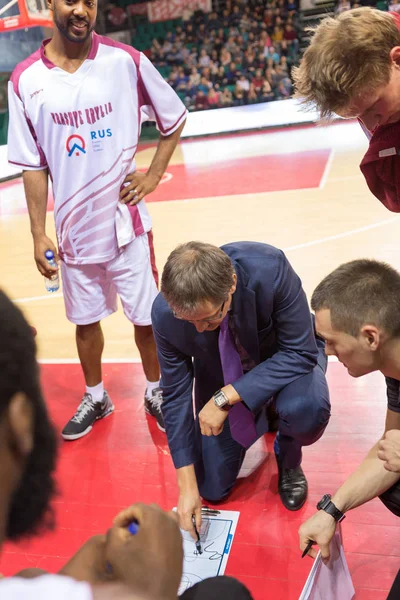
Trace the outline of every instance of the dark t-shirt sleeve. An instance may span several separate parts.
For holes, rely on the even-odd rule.
[[[387,394],[388,404],[388,409],[394,412],[400,413],[400,381],[392,378],[386,377]]]

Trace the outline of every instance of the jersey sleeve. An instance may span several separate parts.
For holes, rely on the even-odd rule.
[[[188,112],[185,106],[171,86],[167,83],[148,58],[142,53],[140,53],[139,80],[139,88],[142,93],[142,104],[141,109],[142,121],[151,120],[156,122],[157,128],[163,136],[167,136],[173,133],[185,120]]]
[[[8,162],[21,167],[25,170],[42,170],[47,168],[47,162],[43,152],[37,140],[34,130],[25,110],[24,104],[14,88],[14,83],[12,77],[8,84],[9,119],[8,136]]]
[[[400,413],[400,381],[386,376],[387,395],[388,405],[388,409],[394,412]]]

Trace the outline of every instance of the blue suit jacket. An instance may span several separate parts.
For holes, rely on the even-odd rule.
[[[312,371],[317,362],[318,355],[312,320],[307,301],[301,282],[282,251],[268,245],[254,242],[238,242],[225,245],[221,248],[232,260],[237,276],[237,289],[233,295],[232,308],[235,328],[241,344],[258,365],[234,383],[234,387],[248,407],[260,420],[257,428],[260,434],[267,430],[266,421],[261,416],[268,400],[291,382]],[[199,457],[194,426],[192,391],[195,378],[195,408],[197,414],[217,390],[224,386],[224,382],[218,347],[219,328],[215,331],[198,333],[194,325],[175,318],[163,296],[159,294],[155,300],[152,309],[152,319],[161,370],[163,397],[163,412],[170,450],[176,469],[194,463]]]

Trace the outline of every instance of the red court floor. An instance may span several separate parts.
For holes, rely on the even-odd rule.
[[[249,472],[255,464],[262,464],[251,474],[240,482],[223,508],[241,511],[239,523],[226,573],[237,577],[247,584],[256,600],[298,600],[312,563],[310,558],[300,559],[297,530],[301,522],[314,512],[314,506],[324,493],[332,492],[357,465],[382,431],[385,412],[385,386],[381,374],[373,374],[358,380],[351,379],[339,363],[330,363],[328,374],[333,406],[331,421],[323,438],[316,445],[305,449],[303,465],[309,481],[310,499],[300,512],[292,513],[284,509],[277,493],[277,470],[272,451],[273,435],[268,435],[254,446],[248,455],[245,466]],[[104,371],[107,388],[116,406],[115,415],[97,424],[90,435],[76,442],[61,445],[58,473],[59,495],[55,502],[58,524],[56,532],[16,546],[7,544],[0,566],[0,571],[7,576],[25,567],[38,567],[56,572],[90,535],[107,530],[116,512],[135,501],[156,502],[168,510],[177,504],[177,491],[174,472],[165,437],[157,428],[154,421],[145,416],[142,404],[144,381],[140,364],[105,364]],[[356,600],[385,600],[400,564],[400,522],[376,500],[348,514],[343,526],[346,555],[357,592]],[[42,365],[42,377],[46,398],[56,425],[60,429],[70,417],[82,393],[83,381],[79,365]]]

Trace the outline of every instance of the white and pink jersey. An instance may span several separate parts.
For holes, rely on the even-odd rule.
[[[136,169],[134,158],[137,148],[142,122],[153,119],[162,135],[172,134],[185,120],[187,112],[182,102],[145,55],[131,47],[93,33],[91,50],[87,58],[77,71],[71,74],[57,67],[46,58],[44,49],[49,40],[45,41],[41,48],[16,67],[9,82],[9,105],[10,119],[8,137],[9,162],[19,165],[25,170],[38,170],[48,168],[52,179],[55,203],[54,212],[60,254],[65,262],[71,264],[91,264],[105,262],[114,258],[118,252],[116,233],[116,216],[120,189],[126,175]],[[135,236],[151,230],[151,219],[143,200],[131,210]]]

